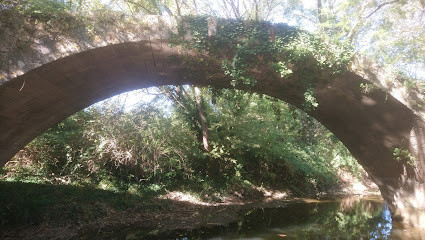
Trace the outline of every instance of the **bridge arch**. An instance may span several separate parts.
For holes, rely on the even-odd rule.
[[[212,80],[207,77],[188,78],[181,76],[181,70],[184,66],[168,61],[170,56],[190,54],[178,48],[170,48],[165,40],[153,40],[121,43],[105,46],[78,53],[47,63],[9,81],[0,86],[0,164],[4,165],[17,152],[33,139],[49,128],[74,113],[96,102],[126,91],[154,86],[184,84],[203,86],[211,85],[218,88],[232,88],[231,84],[226,77]],[[412,110],[385,91],[374,91],[366,93],[358,86],[371,83],[353,71],[347,71],[333,80],[315,85],[314,92],[319,106],[308,113],[319,121],[338,137],[362,165],[377,185],[395,216],[412,225],[425,227],[425,189],[424,185],[425,155],[425,125],[422,119]],[[301,108],[304,102],[304,92],[299,82],[290,79],[279,81],[261,81],[249,90],[278,98]],[[394,148],[406,149],[415,159],[415,166],[395,160]],[[247,87],[238,86],[242,89]]]

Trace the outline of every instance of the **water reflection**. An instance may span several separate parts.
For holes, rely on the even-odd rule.
[[[390,212],[388,207],[385,203],[384,206],[382,214],[382,219],[381,221],[377,223],[376,228],[370,235],[372,240],[379,239],[388,239],[388,238],[390,235],[392,228],[392,221]]]
[[[352,198],[335,199],[322,201],[302,199],[289,203],[287,207],[258,209],[240,213],[243,219],[226,227],[205,228],[188,231],[156,232],[152,235],[152,230],[140,229],[118,233],[111,238],[120,239],[162,239],[185,240],[203,239],[216,240],[240,239],[259,240],[314,239],[391,239],[395,240],[404,239],[423,239],[425,232],[417,229],[407,229],[392,223],[391,215],[387,206],[378,198]]]
[[[236,225],[238,227],[209,239],[315,239],[388,239],[392,229],[391,218],[388,208],[381,201],[374,199],[345,198],[331,201],[305,201],[293,203],[284,208],[262,209],[257,210],[246,213],[243,220]]]

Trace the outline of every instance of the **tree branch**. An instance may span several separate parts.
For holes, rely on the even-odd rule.
[[[350,41],[350,44],[353,40],[354,36],[359,28],[363,21],[362,20],[362,16],[365,10],[367,5],[371,3],[371,0],[367,1],[363,1],[363,2],[355,23],[351,28],[348,34],[346,35]]]
[[[422,7],[422,10],[425,14],[425,0],[419,0],[419,2]]]
[[[390,1],[384,2],[378,5],[376,9],[367,16],[366,18],[368,18],[374,14],[378,11],[383,7],[387,5],[389,5],[397,2],[400,0],[392,0],[394,1]]]
[[[231,18],[232,16],[232,12],[231,8],[229,11],[228,7],[227,2],[226,0],[222,0],[222,5],[223,3],[222,7],[225,12],[225,13],[227,17],[227,18]],[[210,6],[211,10],[212,9],[210,5],[207,6]]]
[[[294,16],[296,16],[307,19],[309,21],[315,24],[317,24],[317,21],[314,19],[308,16],[304,15],[300,13],[293,13]]]
[[[318,18],[318,22],[321,23],[323,22],[322,9],[322,4],[321,0],[317,0],[317,8]]]
[[[140,3],[129,0],[126,0],[126,2],[127,2],[134,5],[139,7],[145,11],[149,14],[154,15],[159,13],[157,12],[153,12],[141,4]]]
[[[231,6],[231,10],[232,9],[234,14],[237,19],[241,19],[241,15],[239,9],[239,1],[237,0],[237,6],[234,1],[235,0],[223,0],[226,2]]]

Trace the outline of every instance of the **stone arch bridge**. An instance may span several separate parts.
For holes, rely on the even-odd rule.
[[[191,84],[201,86],[211,85],[220,88],[232,87],[228,81],[211,81],[207,78],[185,79],[179,74],[183,66],[168,61],[168,56],[191,54],[178,47],[172,48],[167,44],[168,32],[176,27],[172,20],[153,16],[144,19],[151,27],[122,27],[106,28],[91,36],[77,31],[73,36],[52,32],[36,26],[28,34],[29,43],[24,50],[6,45],[5,39],[16,37],[11,30],[4,26],[0,30],[0,51],[2,63],[0,70],[0,166],[4,165],[21,149],[34,138],[72,114],[98,101],[126,91],[154,86],[180,84]],[[380,189],[382,195],[389,205],[393,216],[409,224],[425,228],[425,132],[423,96],[415,90],[407,91],[397,77],[386,72],[377,66],[362,60],[356,60],[350,70],[338,76],[332,81],[315,84],[314,92],[319,106],[309,113],[338,137],[356,158]],[[288,79],[284,81],[260,81],[253,87],[254,91],[278,98],[301,108],[304,98],[298,81]],[[360,86],[372,86],[379,90],[365,91]],[[212,35],[217,30],[213,24],[208,26]],[[395,155],[395,148],[401,149],[400,157]]]

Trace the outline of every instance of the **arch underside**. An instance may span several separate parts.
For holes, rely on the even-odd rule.
[[[179,74],[182,67],[169,61],[169,56],[188,54],[177,48],[171,48],[163,41],[144,41],[139,42],[116,44],[79,53],[54,61],[32,70],[0,86],[0,162],[2,166],[17,152],[33,139],[49,128],[74,113],[94,103],[120,93],[136,89],[164,85],[189,84],[200,86],[213,86],[219,88],[232,88],[226,76],[222,80],[196,79],[185,79]],[[329,81],[317,84],[314,91],[319,106],[308,113],[319,121],[338,137],[356,158],[379,187],[385,199],[392,206],[394,214],[400,208],[400,204],[422,189],[424,195],[423,180],[425,137],[424,123],[407,107],[385,92],[380,90],[364,93],[360,87],[361,83],[366,84],[366,80],[354,73],[348,71]],[[250,90],[281,99],[302,109],[304,101],[304,91],[297,79],[283,79],[279,81],[260,81]],[[416,158],[416,167],[412,168],[394,160],[393,152],[395,148],[406,149],[413,152]],[[422,213],[423,218],[417,216],[414,220],[425,226],[425,203],[415,204],[403,204]]]

